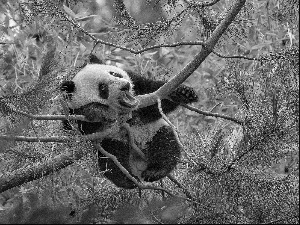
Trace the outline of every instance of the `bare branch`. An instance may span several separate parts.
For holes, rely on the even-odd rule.
[[[168,177],[168,178],[180,188],[182,189],[187,197],[188,198],[195,201],[195,200],[187,189],[179,182],[171,175],[170,174],[166,176]]]
[[[16,44],[13,42],[0,42],[0,44],[4,44],[2,45],[9,44]]]
[[[58,136],[56,137],[28,137],[24,136],[4,135],[0,135],[0,140],[23,141],[28,142],[54,142],[63,143],[72,141],[73,142],[78,142],[92,140],[96,140],[101,139],[105,137],[110,134],[118,132],[119,127],[115,122],[111,127],[102,132],[97,132],[92,134],[79,136],[75,137]]]
[[[192,0],[185,0],[186,3],[194,7],[205,7],[212,6],[219,2],[221,0],[213,0],[210,2],[196,2]]]
[[[24,112],[19,110],[13,109],[10,106],[11,111],[16,113],[27,117],[31,119],[38,120],[74,120],[89,121],[82,115],[70,115],[67,117],[64,115],[36,115]]]
[[[203,111],[197,108],[190,106],[186,104],[181,104],[182,106],[198,113],[206,116],[210,116],[217,117],[232,121],[240,125],[243,125],[244,123],[244,122],[235,118],[229,117],[231,116],[221,115],[217,113],[215,113]]]
[[[213,51],[212,51],[214,54],[222,58],[228,58],[232,59],[236,58],[241,59],[254,60],[261,61],[264,59],[252,57],[248,57],[239,55],[235,55],[229,56],[220,54],[220,53]]]
[[[201,41],[190,41],[186,42],[178,42],[169,44],[165,44],[155,45],[138,50],[130,49],[129,50],[131,53],[138,54],[157,48],[168,47],[173,47],[189,45],[198,45],[205,46],[205,43]]]
[[[39,179],[61,169],[62,169],[72,164],[77,160],[83,157],[85,153],[82,147],[80,150],[61,154],[53,158],[46,158],[45,162],[40,162],[25,168],[18,169],[8,174],[3,174],[0,178],[0,193],[17,186],[24,184],[24,183]]]

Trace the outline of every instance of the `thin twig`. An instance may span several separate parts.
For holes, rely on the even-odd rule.
[[[72,141],[73,142],[79,142],[91,140],[96,140],[101,139],[113,133],[119,132],[118,131],[118,126],[115,125],[117,124],[113,124],[112,126],[108,128],[101,132],[97,132],[92,134],[72,137],[63,136],[45,137],[30,137],[24,136],[4,135],[0,135],[0,140],[10,140],[15,141],[34,142],[55,142],[64,143]]]
[[[0,44],[4,44],[2,45],[9,44],[16,44],[13,42],[0,42]]]
[[[233,56],[228,55],[224,55],[215,51],[212,51],[214,54],[222,58],[228,58],[232,59],[236,58],[240,59],[253,60],[262,61],[262,59],[260,58],[252,57],[248,57],[240,55],[231,55]]]
[[[231,116],[221,115],[217,113],[213,113],[205,111],[203,111],[199,109],[188,105],[183,103],[181,103],[182,106],[198,113],[206,116],[220,117],[221,118],[232,121],[240,125],[243,125],[244,123],[244,122],[235,118],[229,117]]]
[[[181,183],[176,180],[176,178],[175,178],[170,174],[166,176],[168,177],[168,178],[180,188],[182,189],[187,197],[192,200],[195,200],[190,193]]]
[[[219,2],[221,0],[213,0],[209,2],[208,1],[204,2],[198,2],[190,0],[186,0],[184,1],[188,3],[188,4],[193,6],[194,7],[201,7],[201,8],[205,7],[212,6]]]
[[[218,103],[209,110],[210,113],[213,112],[214,109],[218,107],[218,106],[222,104],[222,102],[220,102]]]
[[[14,108],[7,105],[11,111],[12,112],[25,116],[31,119],[38,120],[72,120],[89,121],[84,117],[86,116],[80,115],[69,115],[67,118],[66,115],[35,115],[30,113],[24,112],[20,110],[14,109]]]

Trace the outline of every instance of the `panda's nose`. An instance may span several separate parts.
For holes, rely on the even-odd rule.
[[[121,91],[129,91],[130,89],[130,83],[129,82],[127,83],[120,88]]]

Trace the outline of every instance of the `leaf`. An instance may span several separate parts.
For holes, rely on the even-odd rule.
[[[74,19],[76,18],[76,14],[68,7],[65,5],[63,5],[63,7],[66,13]]]
[[[79,49],[80,47],[80,52],[82,53],[86,50],[86,46],[81,43],[80,44]]]

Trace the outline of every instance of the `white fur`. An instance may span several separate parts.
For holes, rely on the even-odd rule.
[[[164,119],[159,119],[159,120],[146,124],[135,125],[133,129],[132,128],[133,135],[137,144],[139,148],[143,149],[147,148],[146,143],[153,139],[159,129],[163,126],[169,126],[165,121]]]
[[[125,84],[129,82],[132,83],[131,79],[125,71],[117,67],[108,65],[96,64],[88,64],[80,71],[76,75],[73,79],[76,87],[72,97],[72,101],[69,102],[69,108],[76,109],[89,103],[93,102],[97,102],[106,105],[111,105],[114,100],[114,94],[117,95],[120,88]],[[109,91],[110,95],[108,99],[104,99],[100,98],[98,90],[98,86],[100,82],[105,83],[109,85]],[[121,74],[124,78],[119,78],[114,76],[109,73],[110,71]],[[132,90],[132,85],[131,90]]]
[[[150,143],[153,138],[161,127],[164,126],[169,126],[165,121],[164,119],[159,119],[159,120],[146,124],[142,124],[134,125],[131,130],[132,131],[135,142],[136,145],[142,150],[148,147],[146,143]],[[139,157],[135,154],[131,154],[129,159],[129,163],[131,171],[135,176],[139,177],[140,180],[143,180],[141,176],[142,172],[146,170],[148,163]],[[127,142],[128,141],[128,137],[123,138],[122,142],[123,141]]]

